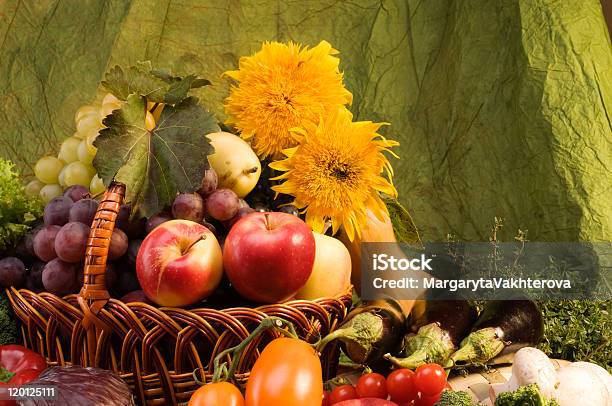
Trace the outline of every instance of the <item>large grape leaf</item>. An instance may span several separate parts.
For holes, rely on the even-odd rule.
[[[338,50],[347,85],[354,95],[352,108],[356,118],[391,122],[384,135],[399,140],[401,160],[393,160],[400,203],[409,209],[424,241],[443,240],[448,232],[463,240],[486,239],[494,216],[503,217],[509,234],[518,228],[529,230],[529,240],[612,240],[612,160],[610,110],[612,103],[612,49],[598,0],[393,0],[313,1],[247,0],[218,1],[86,0],[75,7],[69,2],[4,0],[0,6],[0,154],[17,159],[25,173],[40,154],[57,147],[57,142],[74,131],[73,116],[76,107],[102,95],[97,85],[110,66],[128,66],[145,59],[178,75],[194,72],[211,79],[213,84],[193,91],[220,119],[224,118],[222,102],[228,93],[228,82],[220,77],[223,71],[236,68],[240,56],[255,52],[265,40],[292,40],[313,46],[324,38]]]
[[[126,201],[131,202],[133,213],[147,217],[161,211],[172,202],[177,193],[192,192],[198,189],[204,172],[209,167],[207,156],[214,151],[205,134],[220,130],[213,116],[200,106],[196,98],[191,97],[183,100],[174,106],[165,105],[156,127],[150,132],[145,127],[146,99],[138,95],[129,95],[123,107],[105,118],[104,123],[107,128],[103,129],[94,144],[98,149],[94,164],[100,176],[108,186],[112,180],[126,184]]]

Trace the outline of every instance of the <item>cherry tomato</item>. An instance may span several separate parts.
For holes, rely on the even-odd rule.
[[[189,401],[188,406],[206,406],[215,405],[238,406],[244,406],[245,404],[242,394],[238,388],[232,384],[227,382],[219,382],[204,385],[194,392]]]
[[[246,387],[245,406],[303,405],[318,405],[322,402],[323,388],[321,362],[316,352],[307,342],[297,339],[283,337],[275,339],[266,346],[252,368]]]
[[[414,401],[414,406],[433,406],[439,401],[441,396],[441,392],[433,396],[428,396],[424,395],[421,393],[418,398]]]
[[[363,375],[359,378],[355,388],[359,398],[373,398],[386,399],[388,395],[387,390],[386,380],[384,376],[380,374],[376,373],[370,373]]]
[[[322,402],[321,406],[330,406],[331,404],[329,399],[330,397],[330,392],[326,391],[323,392]]]
[[[415,384],[418,391],[423,393],[426,396],[433,396],[441,393],[446,384],[446,372],[439,364],[425,364],[418,367],[415,372]]]
[[[415,386],[414,372],[408,369],[397,369],[390,373],[387,378],[387,390],[392,401],[399,403],[408,403],[417,398],[418,392]]]
[[[357,399],[358,397],[357,393],[355,389],[352,385],[342,385],[335,388],[331,393],[329,399],[330,404],[333,405],[336,403],[347,400]]]

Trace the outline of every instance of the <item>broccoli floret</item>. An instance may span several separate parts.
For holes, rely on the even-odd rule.
[[[0,345],[11,344],[16,342],[17,332],[17,327],[14,319],[14,315],[7,297],[4,292],[0,291]]]
[[[439,401],[434,406],[473,406],[475,403],[472,398],[467,392],[463,391],[444,391],[441,396]]]
[[[501,393],[496,397],[495,406],[560,406],[554,399],[547,399],[542,396],[537,385],[535,384],[519,387],[516,391]]]

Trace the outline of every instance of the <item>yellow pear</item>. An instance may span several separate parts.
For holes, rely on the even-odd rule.
[[[261,164],[258,158],[251,148],[250,145],[238,136],[227,132],[216,132],[206,135],[215,149],[214,153],[208,156],[209,163],[218,175],[219,188],[227,188],[232,190],[241,198],[245,197],[256,185],[261,174]]]

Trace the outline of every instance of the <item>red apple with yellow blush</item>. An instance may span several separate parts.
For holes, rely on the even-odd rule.
[[[143,241],[137,255],[136,264],[137,277],[147,298],[161,306],[176,307],[187,306],[198,302],[210,295],[220,283],[223,272],[223,262],[221,248],[215,236],[209,229],[198,223],[187,220],[172,220],[163,223],[154,229]]]

